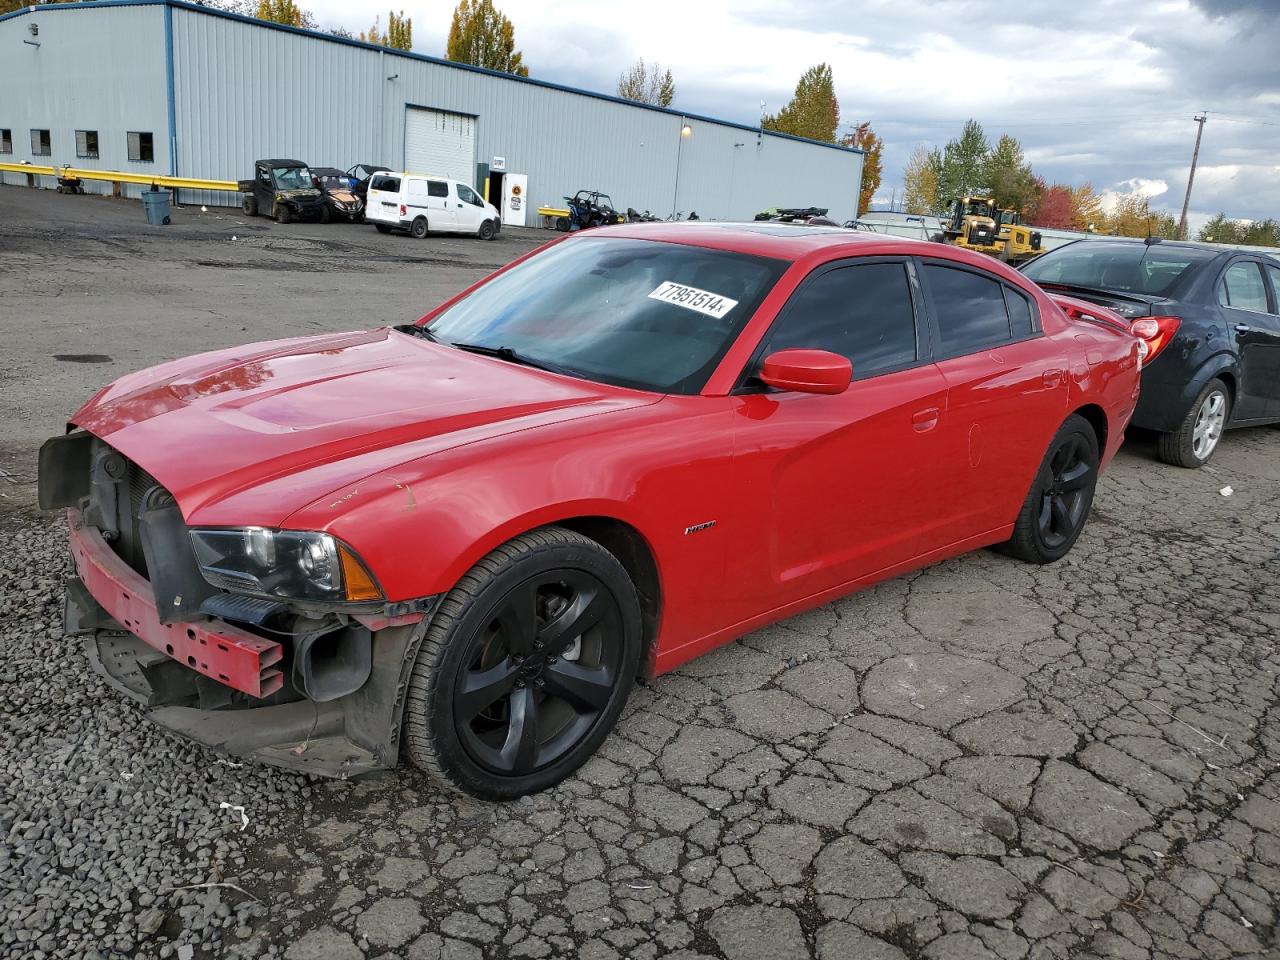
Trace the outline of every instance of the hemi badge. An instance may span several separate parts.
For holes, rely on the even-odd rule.
[[[712,527],[716,525],[716,520],[710,520],[687,527],[684,531],[685,535],[689,535]]]

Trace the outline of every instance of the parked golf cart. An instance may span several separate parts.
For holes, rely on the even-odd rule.
[[[568,217],[559,217],[556,221],[556,229],[562,232],[568,232],[599,226],[626,222],[626,217],[615,210],[610,195],[598,191],[590,190],[580,190],[572,197],[565,197],[569,212]]]

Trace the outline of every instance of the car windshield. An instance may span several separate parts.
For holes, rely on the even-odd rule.
[[[1164,296],[1190,268],[1213,257],[1215,253],[1188,247],[1176,247],[1163,244],[1121,243],[1098,241],[1079,241],[1059,249],[1048,252],[1033,260],[1023,270],[1024,274],[1036,282],[1053,283],[1117,292]]]
[[[540,362],[590,380],[665,393],[697,394],[764,296],[788,266],[787,262],[681,244],[621,238],[571,238],[502,273],[436,317],[428,329],[441,342],[510,350],[534,363]]]
[[[346,191],[350,189],[350,181],[345,176],[327,175],[322,175],[319,179],[324,188],[329,191]]]
[[[273,180],[276,186],[281,189],[302,189],[312,187],[311,174],[306,166],[298,167],[272,167]]]

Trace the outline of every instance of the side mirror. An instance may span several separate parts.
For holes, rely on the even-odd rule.
[[[758,378],[769,386],[788,391],[819,394],[840,394],[848,388],[852,378],[852,364],[847,358],[825,350],[813,349],[785,349],[768,355],[764,360]]]

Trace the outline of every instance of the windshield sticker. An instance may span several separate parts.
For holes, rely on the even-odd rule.
[[[735,307],[739,301],[724,297],[714,293],[689,286],[667,281],[648,294],[648,298],[678,305],[717,319],[722,317]]]

